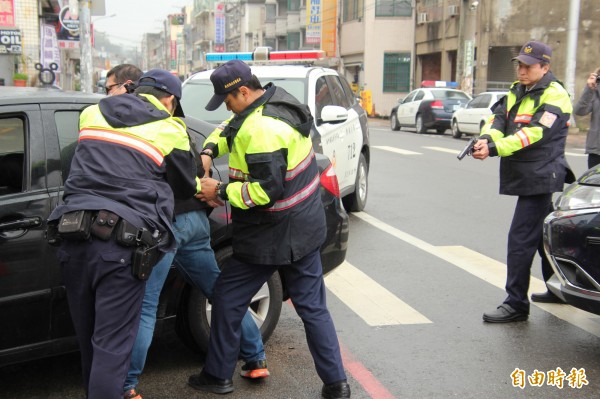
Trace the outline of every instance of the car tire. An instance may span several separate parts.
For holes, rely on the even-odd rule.
[[[427,131],[423,123],[423,119],[421,115],[419,113],[416,117],[415,124],[415,128],[417,133],[421,134],[425,134]]]
[[[208,348],[210,329],[210,323],[212,306],[204,295],[199,289],[189,286],[181,301],[177,317],[176,330],[181,340],[191,349],[206,353]],[[254,297],[250,305],[250,311],[261,332],[263,343],[268,341],[278,322],[281,312],[283,297],[283,288],[280,275],[276,271]],[[221,269],[226,260],[230,258],[233,252],[231,246],[227,246],[216,251],[215,256],[218,264]]]
[[[392,113],[390,117],[390,126],[392,131],[396,131],[400,130],[400,126],[399,122],[397,118],[397,114],[396,113]]]
[[[440,134],[444,134],[446,130],[446,128],[442,127],[437,127],[436,130],[437,133]]]
[[[345,209],[349,212],[359,212],[363,210],[367,202],[368,190],[368,167],[364,155],[361,153],[359,157],[355,182],[354,192],[342,198],[342,202]]]
[[[457,121],[454,119],[453,119],[451,124],[452,136],[457,139],[459,139],[462,137],[462,133],[459,128],[458,125]]]

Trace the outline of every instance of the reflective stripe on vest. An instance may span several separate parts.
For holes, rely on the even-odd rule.
[[[532,118],[533,115],[529,114],[517,114],[514,120],[515,123],[524,123],[528,124],[531,122]]]
[[[529,136],[522,130],[520,130],[515,133],[515,134],[520,140],[523,148],[530,145],[531,144]]]
[[[294,206],[303,201],[317,190],[319,186],[320,180],[320,176],[318,172],[314,179],[306,186],[302,189],[297,192],[292,196],[288,198],[282,200],[278,200],[271,208],[265,209],[265,211],[280,211],[288,209]]]
[[[285,181],[288,181],[293,179],[303,171],[311,164],[312,160],[315,156],[314,150],[312,148],[306,158],[299,163],[296,167],[290,170],[286,171]],[[249,175],[238,169],[233,168],[229,166],[229,178],[240,181],[247,181],[250,179],[248,177]]]
[[[130,135],[108,130],[85,128],[80,131],[79,137],[79,141],[84,140],[96,140],[118,144],[139,151],[148,157],[159,166],[164,162],[164,157],[161,151],[156,147],[144,140]]]

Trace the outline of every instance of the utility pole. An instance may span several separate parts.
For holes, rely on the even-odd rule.
[[[578,29],[580,9],[580,0],[570,0],[568,30],[567,45],[565,81],[567,90],[573,100],[575,96],[575,78],[576,72],[577,50]]]
[[[92,75],[93,71],[92,58],[91,31],[90,0],[78,0],[79,4],[80,46],[80,69],[81,91],[85,93],[92,93],[92,81],[93,83]]]

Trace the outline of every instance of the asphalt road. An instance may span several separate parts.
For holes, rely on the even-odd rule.
[[[365,211],[351,216],[350,237],[347,262],[327,277],[329,307],[335,321],[354,398],[470,398],[505,399],[518,397],[539,399],[556,398],[591,398],[600,390],[600,317],[563,305],[532,306],[529,322],[498,325],[482,323],[481,314],[496,307],[504,298],[503,288],[506,236],[514,205],[514,198],[498,196],[498,163],[496,158],[482,162],[467,158],[460,162],[454,156],[466,143],[466,139],[456,140],[449,135],[418,135],[413,132],[391,132],[386,120],[371,120],[371,166],[369,178],[369,198]],[[321,386],[306,345],[302,324],[291,307],[285,304],[279,324],[266,346],[271,378],[255,383],[234,377],[236,391],[227,398],[257,398],[292,399],[319,398]],[[79,356],[73,354],[0,369],[0,398],[21,399],[49,398],[81,399]],[[145,399],[178,397],[197,398],[217,398],[186,387],[187,377],[202,368],[202,355],[190,352],[172,333],[155,340],[150,351],[146,371],[141,380],[140,389]],[[569,139],[568,159],[576,174],[584,172],[586,159],[581,144]],[[548,384],[548,380],[559,368],[574,377],[575,388],[565,378],[563,389]],[[512,385],[520,382],[510,376],[545,376],[539,387],[526,381],[523,388]],[[537,260],[532,269],[534,291],[539,288],[541,275]]]

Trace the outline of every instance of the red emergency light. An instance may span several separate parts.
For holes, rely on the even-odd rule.
[[[325,51],[321,50],[310,50],[288,51],[270,51],[270,48],[264,47],[257,47],[253,53],[245,52],[210,53],[206,53],[206,62],[226,62],[233,59],[238,59],[247,62],[276,61],[308,61],[321,59],[325,57]]]
[[[455,88],[459,87],[457,82],[445,81],[443,81],[425,80],[421,82],[421,87],[424,88]]]

